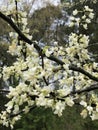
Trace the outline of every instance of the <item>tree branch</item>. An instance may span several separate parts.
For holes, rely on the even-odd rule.
[[[77,94],[80,94],[84,92],[88,92],[98,89],[98,84],[94,84],[89,87],[85,88],[84,89],[75,91]]]
[[[68,69],[79,72],[83,74],[89,78],[93,80],[98,82],[98,78],[94,76],[88,72],[81,68],[73,65],[68,67],[70,68]]]
[[[24,113],[24,110],[21,110],[21,111],[15,114],[11,114],[10,117],[11,118],[12,118],[19,115]],[[29,112],[34,109],[36,108],[36,106],[32,106],[32,108],[31,106]]]
[[[79,90],[74,91],[73,93],[73,91],[67,95],[62,98],[65,98],[71,95],[85,93],[83,92],[88,92],[98,89],[98,84],[94,84],[89,87]]]
[[[64,65],[65,63],[61,60],[57,58],[52,55],[50,57],[46,57],[49,59],[56,62],[56,63],[60,65]]]
[[[89,78],[93,80],[98,82],[98,78],[94,76],[88,72],[81,68],[74,65],[69,65],[69,69],[75,71],[79,72],[83,74]],[[49,59],[56,62],[57,63],[61,65],[62,65],[66,64],[61,60],[53,56],[50,56]]]

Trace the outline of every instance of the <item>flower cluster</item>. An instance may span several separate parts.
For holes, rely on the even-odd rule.
[[[84,26],[83,27],[86,31],[88,28],[88,24],[90,24],[92,19],[94,18],[94,16],[93,9],[89,8],[88,6],[84,6],[84,7],[83,11],[79,11],[76,9],[74,10],[71,17],[70,18],[70,22],[69,26],[71,27],[75,25],[78,27],[80,26]],[[79,17],[76,17],[74,16],[78,16],[79,12],[80,13],[84,14],[80,17],[82,18]]]
[[[92,70],[98,68],[98,64],[94,62],[95,63],[89,63],[86,61],[90,61],[90,55],[87,49],[89,42],[89,36],[72,32],[69,36],[68,43],[66,43],[65,47],[59,46],[45,46],[42,50],[41,54],[36,50],[34,45],[29,44],[21,40],[21,38],[19,42],[18,35],[14,32],[10,32],[10,35],[12,42],[11,46],[9,48],[9,53],[17,56],[17,60],[13,64],[13,65],[8,67],[4,66],[2,70],[2,76],[3,80],[8,81],[12,75],[17,81],[17,84],[11,84],[9,88],[9,92],[7,96],[9,101],[5,106],[6,110],[1,112],[0,117],[0,123],[8,127],[10,125],[12,129],[16,121],[21,118],[20,113],[28,113],[30,109],[34,106],[38,107],[42,106],[46,108],[48,107],[53,110],[54,114],[58,114],[58,116],[61,116],[66,106],[72,107],[75,103],[75,99],[81,99],[80,105],[84,106],[84,110],[80,114],[85,118],[88,113],[93,120],[98,118],[98,104],[96,103],[98,100],[97,96],[93,96],[90,92],[90,98],[87,104],[86,100],[86,96],[84,95],[79,96],[79,90],[85,89],[91,85],[95,83],[95,81],[91,80],[87,74],[91,75],[96,78],[98,77],[98,73]],[[70,26],[76,25],[78,26],[82,25],[86,30],[88,25],[94,17],[93,10],[86,6],[85,5],[83,12],[84,15],[80,18],[77,17],[79,11],[74,9],[73,14],[74,17],[71,17]],[[27,22],[26,13],[19,11],[19,24],[21,24],[21,32],[24,33],[27,38],[31,39],[31,36],[29,34],[29,30],[27,27]],[[83,75],[82,71],[79,72],[72,70],[70,66],[74,66],[82,68],[87,71]],[[53,58],[58,61],[62,60],[63,64],[58,64],[52,60]],[[92,106],[91,98],[96,105],[94,109]],[[34,41],[35,45],[38,43]]]
[[[97,101],[98,103],[98,98],[96,94],[95,93],[91,94],[91,98],[89,99],[91,99],[89,103],[85,102],[87,101],[81,100],[80,105],[82,105],[84,108],[81,113],[80,113],[83,118],[86,118],[88,114],[89,114],[92,120],[94,120],[98,119],[98,105]]]
[[[89,55],[87,49],[86,49],[89,43],[89,37],[85,35],[81,34],[79,34],[79,35],[75,33],[71,33],[71,35],[69,37],[69,45],[66,49],[67,54],[71,59],[71,57],[75,57],[76,55],[79,56],[75,58],[79,59],[80,62],[85,60],[89,59]]]

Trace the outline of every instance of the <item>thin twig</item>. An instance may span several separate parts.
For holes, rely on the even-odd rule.
[[[25,113],[24,110],[19,111],[18,113],[14,114],[10,114],[10,118],[12,118],[21,114]],[[34,109],[36,108],[36,106],[32,106],[32,108],[31,106],[29,112]]]
[[[10,91],[9,90],[1,89],[0,88],[0,93],[9,93]]]
[[[42,67],[44,70],[44,57],[45,56],[41,55],[42,61]],[[44,75],[43,78],[43,79],[47,86],[49,85],[49,84],[46,79]]]
[[[71,95],[85,93],[83,92],[88,92],[98,89],[98,84],[94,84],[89,87],[83,89],[77,90],[73,92],[73,91],[68,94],[62,98],[65,98]]]

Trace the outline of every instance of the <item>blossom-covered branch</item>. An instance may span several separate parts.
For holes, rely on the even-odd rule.
[[[1,11],[0,13],[0,17],[8,23],[9,23],[12,28],[18,33],[19,37],[21,37],[21,41],[22,40],[28,43],[29,44],[34,44],[34,46],[41,55],[45,56],[43,53],[43,51],[39,45],[35,42],[33,42],[24,35],[21,31],[14,23],[8,16],[5,16]],[[74,65],[69,65],[69,69],[72,70],[77,71],[85,75],[91,79],[95,81],[98,81],[98,78],[97,78],[89,73],[89,72],[86,71],[81,68],[78,67]],[[51,55],[52,56],[46,57],[49,59],[54,61],[58,64],[62,65],[65,64],[63,61]]]
[[[43,52],[42,51],[40,47],[38,46],[36,42],[33,42],[22,33],[21,31],[12,20],[12,18],[11,20],[8,16],[4,15],[1,11],[0,13],[0,17],[8,23],[16,32],[17,34],[18,32],[18,34],[21,39],[22,40],[30,44],[30,45],[33,44],[34,44],[34,46],[39,53]]]

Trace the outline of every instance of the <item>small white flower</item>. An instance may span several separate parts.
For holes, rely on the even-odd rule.
[[[78,11],[76,8],[73,12],[74,17],[76,14],[77,16]]]
[[[80,22],[80,18],[76,18],[75,20],[77,23],[78,25]]]
[[[90,115],[91,113],[93,110],[94,109],[90,106],[87,106],[87,109],[89,112]]]
[[[94,17],[94,13],[91,12],[89,15],[89,18],[93,19]]]
[[[36,104],[38,107],[41,106],[46,106],[47,102],[46,104],[46,100],[44,96],[42,95],[40,95],[39,98],[36,98]]]
[[[87,116],[87,110],[85,109],[83,110],[82,111],[80,114],[83,118],[86,118]]]
[[[84,7],[86,11],[89,11],[89,7],[87,6]]]
[[[86,15],[84,15],[83,14],[82,19],[85,19],[86,17]]]
[[[70,92],[71,91],[70,88],[62,88],[64,89],[60,89],[56,91],[60,94],[58,95],[62,97],[68,95]]]
[[[87,18],[85,21],[87,22],[85,23],[91,23],[91,20]]]
[[[69,25],[69,27],[72,27],[76,24],[74,22],[70,22]]]
[[[97,120],[98,118],[98,112],[95,112],[90,116],[92,120]]]
[[[75,20],[75,17],[71,16],[70,15],[70,19],[71,21]]]
[[[28,113],[30,109],[28,106],[25,106],[24,111],[26,113]]]
[[[95,70],[98,66],[98,63],[93,62],[93,67]]]
[[[45,54],[47,57],[51,57],[50,56],[53,52],[48,50],[48,48],[45,52]]]
[[[87,24],[83,24],[83,28],[87,30]]]
[[[80,105],[85,106],[83,107],[87,107],[87,103],[86,102],[82,100],[80,103]]]
[[[66,104],[71,107],[74,105],[74,102],[72,98],[71,97],[67,97],[66,100]]]
[[[20,106],[16,105],[14,107],[13,113],[16,114],[19,112],[19,107]]]
[[[86,11],[92,12],[94,10],[92,9],[91,9],[87,6],[83,7],[85,8],[85,12]]]
[[[58,101],[55,105],[54,108],[55,112],[54,110],[54,114],[58,114],[58,116],[62,116],[62,113],[65,108],[65,102]]]

